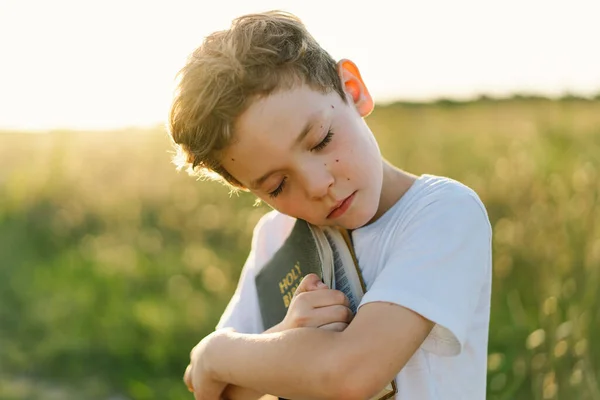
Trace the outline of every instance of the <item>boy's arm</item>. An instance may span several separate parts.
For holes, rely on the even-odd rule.
[[[222,331],[207,337],[206,341],[194,355],[194,375],[205,374],[201,378],[195,376],[198,381],[206,382],[209,375],[215,381],[228,382],[264,393],[269,392],[281,397],[311,399],[365,399],[375,394],[394,378],[429,334],[433,323],[414,312],[399,305],[381,302],[365,304],[345,331],[337,332],[311,328],[300,328],[272,334],[250,335]]]
[[[256,399],[265,400],[276,400],[277,397],[262,393],[258,391],[251,389],[231,384],[229,384],[224,391],[222,397],[227,400],[258,400]],[[264,332],[265,334],[280,332],[282,329],[277,325]]]
[[[240,386],[229,384],[224,391],[222,397],[227,400],[256,400],[258,399],[263,400],[275,400],[278,398],[275,396],[269,395],[259,391]],[[280,323],[264,332],[263,334],[267,334],[280,332],[286,330],[280,327]]]
[[[340,331],[345,330],[353,316],[349,306],[349,302],[342,292],[328,289],[316,274],[308,274],[300,283],[296,291],[283,321],[263,333],[267,334],[280,332],[299,327],[311,327],[326,330]],[[221,397],[230,400],[255,400],[259,398],[273,399],[275,397],[267,395],[263,397],[261,392],[235,385],[227,385]],[[188,386],[194,386],[187,382]]]

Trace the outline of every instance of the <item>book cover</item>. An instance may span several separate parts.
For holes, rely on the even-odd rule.
[[[297,220],[291,232],[281,247],[257,275],[255,279],[264,329],[269,329],[283,320],[296,289],[304,276],[314,272],[319,277],[331,288],[333,271],[331,251],[323,247],[323,242],[316,239],[313,227],[303,220]]]

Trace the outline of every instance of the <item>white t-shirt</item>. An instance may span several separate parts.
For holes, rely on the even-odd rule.
[[[398,389],[397,399],[441,400],[485,399],[486,389],[487,351],[490,309],[491,281],[491,226],[484,206],[475,192],[466,186],[452,179],[422,174],[398,202],[374,223],[358,229],[352,233],[355,250],[367,289],[359,307],[366,303],[382,301],[395,303],[419,313],[436,324],[426,340],[396,377]],[[263,329],[254,277],[283,243],[293,226],[294,219],[273,210],[264,216],[254,230],[251,252],[243,269],[238,286],[217,327],[232,327],[242,333],[262,333]]]

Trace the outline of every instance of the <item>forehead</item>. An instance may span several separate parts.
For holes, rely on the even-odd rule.
[[[256,100],[237,118],[234,128],[234,140],[227,150],[227,154],[235,154],[239,157],[254,154],[259,150],[262,152],[271,150],[278,151],[288,148],[309,121],[317,123],[325,119],[337,105],[339,97],[336,92],[326,94],[310,89],[307,85],[302,86],[288,90],[282,90]]]

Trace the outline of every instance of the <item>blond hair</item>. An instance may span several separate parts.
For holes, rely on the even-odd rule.
[[[179,81],[170,111],[168,129],[177,153],[173,161],[180,169],[185,168],[192,175],[221,181],[235,190],[244,187],[222,167],[219,161],[221,152],[232,140],[235,120],[249,105],[252,100],[283,89],[290,89],[299,84],[306,84],[324,94],[334,90],[345,100],[343,88],[337,72],[336,62],[317,42],[306,29],[302,21],[292,14],[278,11],[246,15],[234,20],[230,29],[213,33],[190,55],[185,65],[178,73]]]

